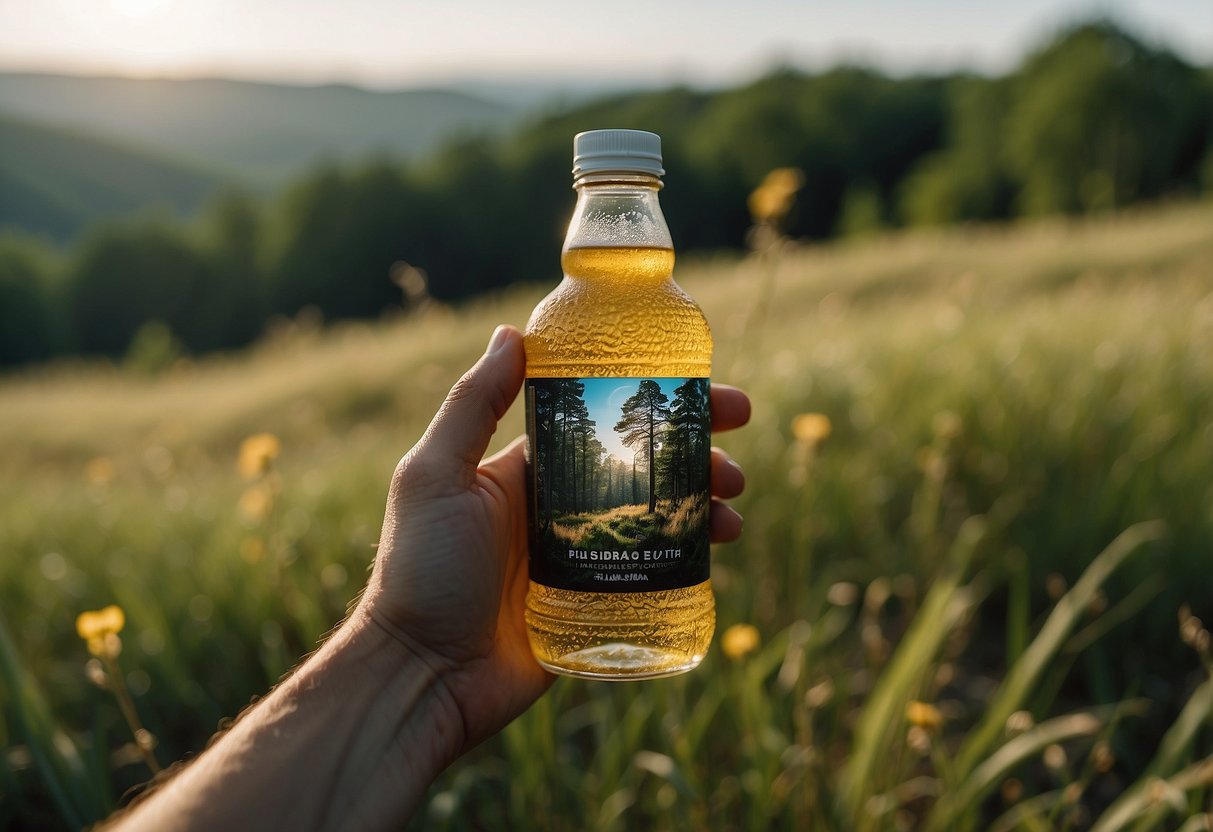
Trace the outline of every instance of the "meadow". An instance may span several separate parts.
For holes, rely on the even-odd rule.
[[[659,500],[655,514],[648,513],[646,504],[619,506],[611,509],[556,516],[550,535],[561,545],[574,548],[607,549],[634,546],[644,541],[660,541],[659,546],[675,545],[694,529],[702,529],[707,520],[708,499],[687,497],[677,501]]]
[[[669,680],[618,685],[562,680],[530,712],[446,772],[411,826],[424,829],[594,829],[1035,830],[1208,829],[1213,818],[1213,682],[1208,629],[1213,610],[1213,205],[1208,201],[1091,218],[872,236],[821,246],[779,244],[760,255],[682,262],[677,279],[703,306],[717,338],[714,378],[747,388],[756,404],[751,425],[718,441],[746,467],[749,487],[736,504],[747,521],[742,540],[713,550],[719,636],[700,670]],[[547,287],[538,285],[382,322],[322,328],[285,323],[247,352],[184,362],[156,376],[109,364],[64,364],[8,374],[0,393],[0,827],[76,828],[104,816],[157,766],[201,750],[213,732],[296,663],[344,614],[372,562],[390,472],[499,321],[522,324]],[[119,643],[91,647],[77,632],[77,615],[113,604],[125,611]],[[523,430],[517,403],[493,443],[497,448]],[[137,745],[119,702],[124,692],[145,732]]]

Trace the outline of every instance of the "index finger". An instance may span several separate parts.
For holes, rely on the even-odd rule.
[[[749,421],[751,413],[751,404],[749,398],[742,390],[729,385],[712,383],[710,393],[712,424],[712,432],[721,432],[741,427]]]

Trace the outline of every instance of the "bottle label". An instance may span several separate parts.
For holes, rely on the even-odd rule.
[[[531,580],[555,588],[592,592],[641,592],[693,586],[709,579],[710,438],[709,380],[705,378],[615,378],[533,378],[526,381],[528,504]]]

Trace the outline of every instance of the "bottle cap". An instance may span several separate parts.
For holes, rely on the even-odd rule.
[[[574,164],[572,172],[575,179],[587,174],[606,172],[646,174],[661,177],[665,172],[662,166],[661,137],[651,132],[627,129],[600,129],[578,133],[574,138]]]

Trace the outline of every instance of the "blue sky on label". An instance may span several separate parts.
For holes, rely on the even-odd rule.
[[[589,411],[589,418],[595,422],[595,435],[611,455],[630,464],[637,449],[631,449],[624,445],[614,428],[622,417],[622,406],[626,400],[637,392],[640,382],[646,379],[596,378],[580,379],[586,385],[583,397]],[[674,398],[674,390],[686,380],[678,378],[652,378],[672,402]]]

